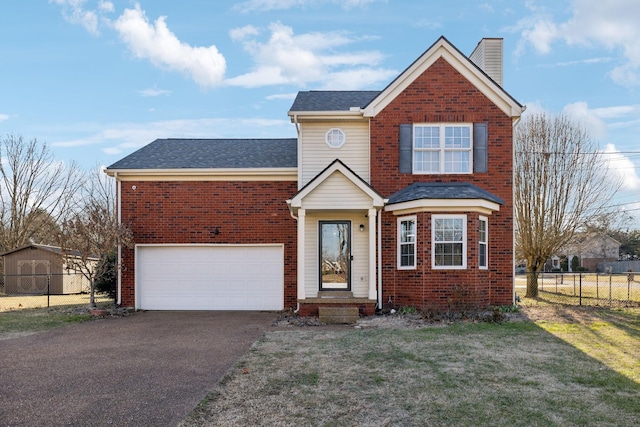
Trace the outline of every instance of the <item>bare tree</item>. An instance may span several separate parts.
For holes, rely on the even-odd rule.
[[[514,167],[514,196],[516,243],[516,256],[526,261],[528,278],[526,297],[538,297],[538,277],[547,259],[572,238],[576,231],[599,218],[608,211],[609,202],[620,186],[620,182],[614,182],[607,177],[607,164],[599,153],[597,145],[585,129],[565,116],[553,116],[543,113],[525,117],[514,131],[514,143],[516,155]]]
[[[40,227],[52,226],[65,215],[78,189],[83,184],[82,173],[73,162],[69,165],[55,161],[46,144],[41,144],[35,139],[27,142],[20,136],[9,135],[0,139],[0,219],[0,250],[9,250],[27,244],[30,238],[38,241],[41,236],[47,240],[50,236],[49,230],[44,230]]]
[[[70,216],[62,221],[58,241],[63,259],[68,268],[81,273],[90,283],[90,306],[95,308],[95,285],[105,274],[109,274],[109,255],[115,251],[118,245],[130,247],[133,240],[133,235],[129,228],[119,222],[116,213],[115,192],[113,186],[113,180],[100,170],[87,181],[87,185],[82,190],[83,197],[76,209]]]

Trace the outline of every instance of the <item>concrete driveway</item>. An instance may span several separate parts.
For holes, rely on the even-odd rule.
[[[0,426],[175,426],[190,412],[230,368],[271,325],[277,316],[273,313],[253,312],[140,312],[127,317],[103,319],[61,328],[24,337],[0,341]]]

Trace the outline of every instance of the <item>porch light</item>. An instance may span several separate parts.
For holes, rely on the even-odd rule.
[[[359,226],[359,230],[362,232],[365,231],[365,226],[364,224],[360,224]]]

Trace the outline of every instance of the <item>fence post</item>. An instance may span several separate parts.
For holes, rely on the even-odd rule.
[[[579,275],[579,304],[581,307],[582,303],[582,272],[580,272]],[[575,274],[574,276],[574,282],[575,280]]]
[[[50,275],[47,275],[47,307],[50,308]]]
[[[596,270],[596,299],[599,300],[599,274]]]
[[[612,272],[609,272],[609,305],[611,305],[612,299]]]

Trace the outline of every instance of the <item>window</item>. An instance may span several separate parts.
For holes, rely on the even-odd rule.
[[[336,128],[332,128],[327,132],[326,137],[326,143],[332,148],[340,148],[344,144],[345,140],[345,136],[344,132],[340,129]]]
[[[432,256],[432,268],[437,269],[461,269],[466,268],[466,216],[462,215],[433,215],[432,220],[432,237],[433,241]]]
[[[414,125],[413,134],[413,173],[433,174],[440,173],[471,173],[472,134],[471,129],[471,124],[458,125],[446,124],[436,124],[432,125]]]
[[[398,254],[398,269],[416,269],[416,219],[415,215],[410,217],[406,217],[398,218],[398,246],[397,250]]]
[[[479,221],[479,233],[478,237],[479,243],[479,268],[484,269],[488,269],[488,218],[480,216]]]

